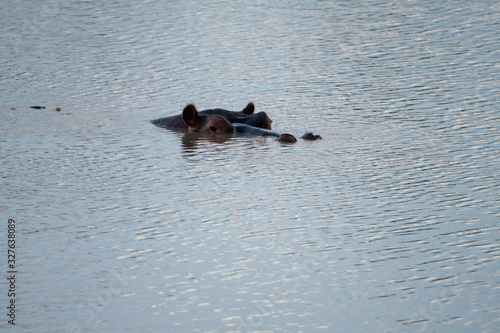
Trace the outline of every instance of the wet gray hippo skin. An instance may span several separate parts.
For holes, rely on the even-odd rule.
[[[295,143],[297,140],[293,135],[285,133],[279,134],[269,130],[249,126],[245,124],[233,124],[234,133],[249,135],[256,136],[271,137],[275,137],[278,141],[282,142]]]
[[[255,127],[266,129],[271,129],[271,125],[272,121],[265,112],[261,112],[254,114],[255,108],[254,103],[249,103],[242,111],[231,111],[219,108],[203,110],[204,111],[196,111],[196,108],[191,104],[185,107],[184,112],[194,108],[197,113],[197,121],[202,122],[206,121],[213,116],[217,115],[223,117],[229,121],[229,123],[240,123]],[[155,125],[164,128],[172,128],[187,129],[189,124],[184,120],[182,115],[177,115],[158,119],[150,121]]]
[[[248,118],[244,117],[251,115],[255,107],[250,103],[247,107],[240,112],[234,112],[221,109],[212,109],[198,112],[193,104],[187,105],[180,116],[176,116],[157,119],[151,122],[160,127],[176,129],[182,129],[186,128],[191,132],[195,132],[211,134],[226,134],[235,133],[256,136],[271,137],[275,137],[277,141],[291,143],[295,143],[297,140],[292,134],[279,134],[267,129],[271,127],[271,121],[264,112],[260,112],[265,116],[262,118]],[[307,134],[302,137],[307,140],[317,140],[320,136],[315,136],[311,133],[307,133],[315,138],[309,138]],[[229,117],[232,120],[248,120],[244,123],[236,121],[233,123],[225,117]],[[251,125],[256,123],[259,127]]]
[[[278,141],[295,143],[296,139],[291,134],[279,134],[263,128],[256,127],[241,123],[230,123],[226,118],[221,115],[204,115],[197,111],[194,105],[190,104],[183,109],[182,118],[187,125],[189,131],[212,134],[223,134],[236,133],[257,136],[267,136],[276,137]]]

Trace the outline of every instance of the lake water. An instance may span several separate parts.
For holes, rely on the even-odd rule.
[[[39,1],[4,1],[0,10],[0,124],[2,276],[7,276],[7,220],[16,220],[16,326],[8,324],[8,279],[0,281],[1,330],[20,332],[500,332],[500,39],[500,6],[498,1],[254,1],[202,1],[195,3],[175,1]],[[148,120],[179,113],[188,102],[202,109],[220,107],[237,111],[251,101],[274,120],[274,130],[300,136],[308,130],[321,135],[324,140],[284,145],[269,138],[235,136],[216,138],[170,131],[153,126]],[[28,106],[46,106],[38,111]]]

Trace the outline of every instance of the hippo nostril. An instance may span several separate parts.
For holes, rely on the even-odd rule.
[[[282,142],[290,143],[294,143],[298,141],[296,139],[293,135],[284,133],[285,134],[281,134],[277,139],[277,141]]]
[[[209,131],[212,133],[216,133],[217,129],[215,126],[211,126],[210,128],[209,126]]]

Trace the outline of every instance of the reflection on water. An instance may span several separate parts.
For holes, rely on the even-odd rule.
[[[37,8],[22,0],[4,6],[0,30],[2,42],[0,111],[2,194],[0,203],[6,219],[14,217],[19,228],[19,315],[17,325],[25,332],[143,331],[202,332],[441,332],[496,332],[500,328],[498,319],[500,182],[498,27],[500,7],[493,1],[432,1],[380,3],[376,1],[230,4],[222,2],[188,3],[143,2],[131,4],[120,1],[103,4],[54,1]],[[283,145],[271,138],[231,135],[218,137],[160,129],[148,120],[179,113],[191,101],[201,109],[217,107],[236,109],[250,100],[272,117],[274,130],[300,136],[308,130],[321,134],[324,140]],[[28,105],[45,105],[47,109],[33,110]]]
[[[182,145],[183,149],[187,152],[196,152],[199,142],[203,140],[207,140],[213,143],[223,144],[230,140],[235,135],[229,134],[209,135],[201,133],[197,133],[193,132],[189,133],[185,132],[187,133],[183,133],[182,140]]]

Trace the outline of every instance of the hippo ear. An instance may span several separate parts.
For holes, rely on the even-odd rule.
[[[182,118],[186,124],[190,127],[194,127],[196,125],[198,118],[198,113],[195,106],[192,104],[188,104],[184,109],[182,113]]]
[[[250,102],[242,111],[242,113],[249,115],[253,114],[255,110],[255,108],[254,104]]]

